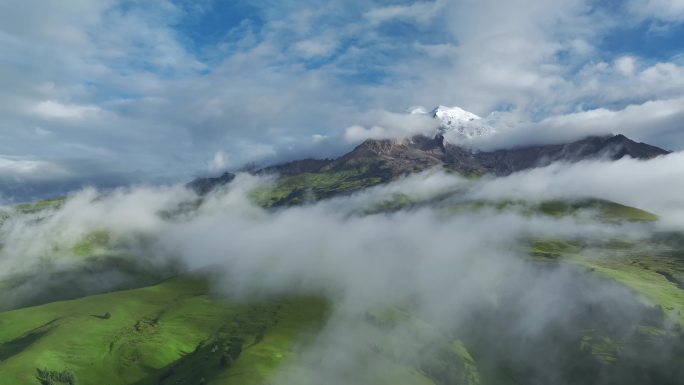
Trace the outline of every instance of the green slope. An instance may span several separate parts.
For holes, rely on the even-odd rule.
[[[222,358],[231,348],[238,364],[234,366],[247,372],[245,383],[259,383],[281,362],[291,355],[289,350],[298,339],[320,328],[326,312],[325,302],[314,299],[282,299],[244,304],[230,303],[211,298],[206,281],[196,278],[178,278],[147,288],[99,295],[0,313],[0,384],[38,384],[37,369],[72,372],[79,384],[155,384],[164,376],[169,377],[170,368],[177,367],[173,375],[185,383],[198,383],[203,376],[207,382],[224,370],[221,364]],[[235,353],[238,342],[242,345],[239,354]]]
[[[0,384],[76,383],[81,384],[286,384],[333,383],[330,378],[321,377],[321,362],[307,354],[307,347],[319,337],[328,317],[328,303],[317,298],[285,298],[235,303],[211,296],[207,281],[203,278],[183,277],[169,280],[154,286],[87,297],[0,313]],[[520,383],[521,374],[527,369],[515,362],[502,369],[500,357],[489,358],[483,351],[497,347],[491,341],[484,346],[475,338],[459,340],[454,333],[442,332],[403,311],[392,309],[363,315],[352,322],[356,334],[353,341],[333,341],[333,350],[338,344],[357,353],[357,362],[373,363],[374,370],[344,374],[342,383],[405,384],[479,384]],[[649,306],[684,325],[684,269],[680,249],[644,253],[643,246],[622,239],[590,244],[576,240],[534,240],[529,247],[535,263],[567,261],[585,267],[587,272],[613,280],[631,289]],[[433,205],[452,215],[480,210],[515,211],[525,215],[566,216],[585,216],[605,222],[649,222],[658,219],[654,214],[606,200],[552,201],[537,203],[518,201],[459,201],[450,193],[422,200],[401,194],[390,197],[360,214],[365,215]],[[253,198],[265,207],[299,204],[322,199],[381,183],[382,179],[367,171],[356,172],[341,170],[282,178],[271,188],[254,192]],[[587,365],[618,366],[620,351],[636,352],[637,347],[624,348],[621,341],[604,330],[577,330],[567,348],[583,360],[592,358]],[[94,232],[67,249],[73,256],[87,262],[95,256],[106,257],[112,245],[106,232]],[[633,326],[639,338],[664,340],[681,337],[663,328],[658,317],[655,322]],[[19,212],[30,213],[61,205],[61,200],[25,206]],[[493,309],[487,318],[505,319],[507,312]],[[136,271],[117,258],[117,268]],[[0,282],[7,291],[17,286],[16,282]],[[587,254],[587,250],[606,257],[598,258]],[[398,332],[403,333],[401,339],[392,338]]]
[[[321,382],[321,362],[307,350],[325,324],[329,312],[327,302],[316,298],[275,298],[242,302],[229,302],[210,295],[207,280],[196,277],[181,277],[141,289],[116,292],[9,311],[0,314],[0,384],[204,384],[315,384]],[[477,368],[464,346],[457,341],[452,342],[432,327],[404,312],[388,321],[387,317],[369,314],[353,316],[349,324],[357,338],[350,340],[336,340],[330,345],[334,351],[337,345],[354,352],[357,359],[373,363],[373,369],[347,374],[349,378],[361,383],[430,385],[452,383],[475,385],[479,383]],[[395,339],[397,331],[409,331],[413,338]]]
[[[647,239],[639,242],[619,239],[588,242],[581,240],[537,240],[531,243],[530,249],[533,256],[548,260],[569,262],[586,267],[588,272],[617,282],[631,289],[644,303],[654,306],[684,327],[684,249],[677,245],[672,245],[661,239]]]
[[[303,173],[298,175],[279,178],[273,187],[263,188],[253,192],[252,196],[255,202],[264,207],[288,206],[317,201],[337,195],[347,193],[386,182],[384,178],[366,168],[358,170],[326,171],[315,173]]]

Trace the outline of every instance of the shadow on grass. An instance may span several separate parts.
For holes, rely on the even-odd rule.
[[[0,362],[8,359],[20,353],[29,346],[41,338],[49,332],[49,328],[44,330],[31,332],[23,336],[13,340],[0,345]]]
[[[90,316],[96,318],[106,320],[111,318],[111,314],[108,312],[100,315],[95,314],[91,314]]]

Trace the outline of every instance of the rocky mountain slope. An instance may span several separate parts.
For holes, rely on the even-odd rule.
[[[555,162],[576,162],[592,159],[616,160],[625,157],[631,157],[637,159],[649,159],[670,153],[669,151],[643,143],[636,142],[622,135],[593,136],[569,143],[561,144],[536,145],[490,151],[476,151],[446,142],[442,134],[437,134],[433,139],[422,135],[404,139],[366,140],[348,153],[336,159],[306,159],[277,165],[257,170],[257,174],[275,173],[284,177],[291,177],[304,174],[345,172],[352,171],[366,178],[374,177],[385,183],[403,175],[439,166],[466,175],[491,174],[501,176],[528,169],[545,166]],[[200,178],[188,184],[202,195],[214,187],[230,182],[233,174],[227,173],[218,178]]]

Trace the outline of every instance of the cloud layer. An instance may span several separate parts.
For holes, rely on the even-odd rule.
[[[610,163],[597,161],[566,165],[559,164],[498,179],[470,180],[435,169],[354,194],[298,207],[265,210],[250,203],[250,191],[268,186],[273,181],[241,173],[230,185],[198,202],[195,194],[181,186],[120,189],[103,195],[90,188],[71,196],[61,208],[35,213],[13,213],[0,224],[0,279],[34,269],[56,269],[83,264],[83,257],[73,255],[73,245],[93,233],[107,233],[109,252],[94,257],[105,257],[116,251],[142,262],[163,265],[169,261],[181,261],[185,270],[210,269],[218,275],[214,290],[240,300],[287,294],[324,296],[334,305],[321,334],[303,351],[304,367],[285,367],[275,382],[292,383],[290,376],[309,369],[308,380],[347,383],[351,375],[360,384],[382,374],[382,355],[368,355],[377,336],[363,319],[370,313],[394,309],[410,309],[410,315],[456,338],[471,338],[489,348],[479,352],[478,360],[496,359],[500,347],[530,368],[529,377],[540,383],[557,382],[564,364],[556,359],[571,351],[564,342],[575,344],[588,331],[574,329],[587,308],[601,323],[593,326],[613,328],[614,337],[629,341],[634,331],[624,326],[640,322],[649,312],[627,289],[590,276],[569,265],[540,267],[527,261],[527,239],[578,239],[600,242],[610,239],[645,243],[656,230],[684,230],[681,219],[684,206],[681,152],[648,161],[622,160]],[[561,218],[490,208],[452,212],[437,204],[378,214],[362,214],[398,195],[418,201],[428,201],[451,192],[451,202],[474,201],[577,199],[589,197],[609,199],[651,209],[662,216],[656,225],[634,223],[608,224],[583,216]],[[419,365],[426,346],[447,339],[446,335],[423,333],[401,326],[389,330],[382,348],[401,353],[405,363]],[[663,356],[653,356],[654,362],[663,362]],[[414,356],[405,346],[415,346]],[[656,365],[645,359],[640,365]],[[32,289],[40,291],[40,281]]]
[[[311,1],[221,3],[157,0],[143,4],[113,1],[45,4],[33,1],[9,2],[0,16],[0,48],[8,57],[0,65],[0,157],[21,157],[73,167],[75,158],[91,163],[102,174],[118,174],[117,182],[142,176],[147,179],[186,180],[194,174],[255,161],[266,162],[304,157],[337,155],[368,135],[385,137],[414,131],[415,124],[388,118],[412,105],[459,105],[482,116],[503,110],[524,126],[539,126],[534,135],[518,135],[510,140],[521,142],[543,135],[555,140],[597,130],[624,131],[674,150],[684,146],[679,122],[684,75],[679,34],[682,30],[681,5],[675,0],[606,3],[581,0],[445,1],[347,1],[313,5]],[[83,181],[94,180],[76,167],[66,170]],[[215,163],[221,153],[230,155]]]

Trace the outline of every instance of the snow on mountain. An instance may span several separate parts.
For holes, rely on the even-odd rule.
[[[433,117],[440,119],[446,127],[450,127],[464,122],[469,122],[481,119],[478,115],[474,114],[459,107],[448,107],[441,105],[433,109],[431,113]]]
[[[488,124],[479,116],[456,106],[450,107],[439,105],[428,113],[426,109],[420,106],[409,109],[409,113],[413,114],[430,115],[434,118],[441,121],[439,131],[444,136],[447,141],[458,142],[467,139],[489,135],[495,132],[494,128]]]

